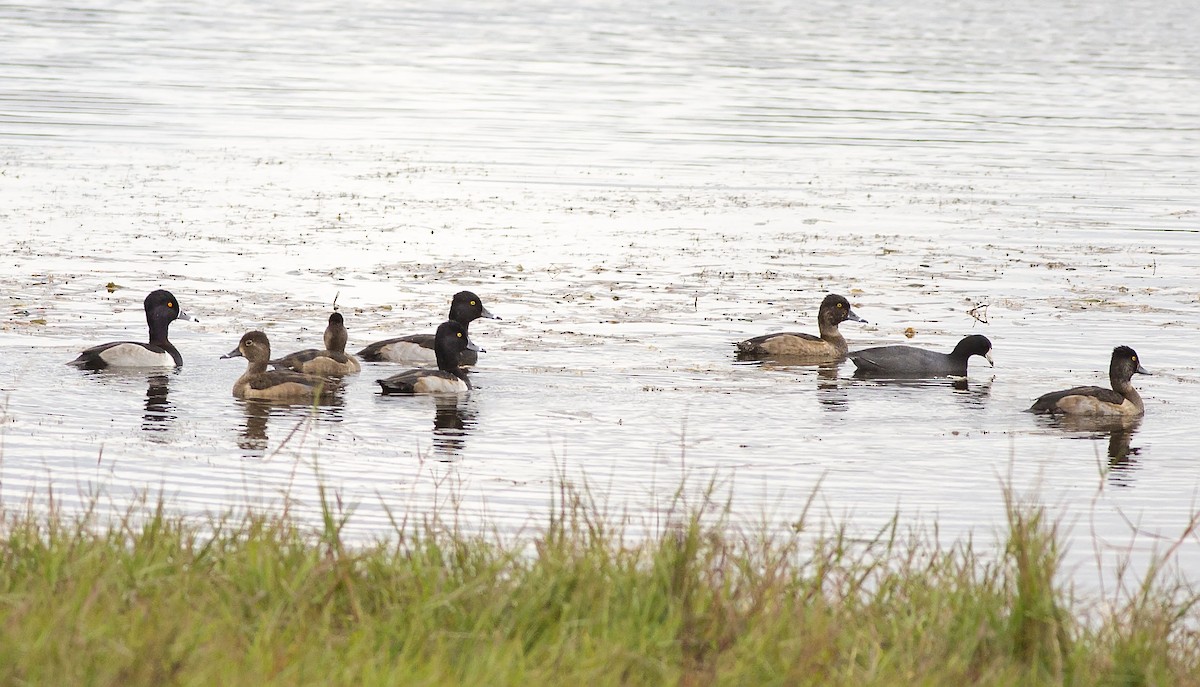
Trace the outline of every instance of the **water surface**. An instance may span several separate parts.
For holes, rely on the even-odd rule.
[[[120,503],[150,493],[189,513],[292,499],[294,513],[316,516],[317,483],[327,483],[350,509],[354,536],[387,534],[391,513],[455,507],[468,525],[512,531],[543,520],[557,476],[588,482],[599,501],[649,527],[661,521],[681,480],[698,490],[715,479],[743,519],[791,526],[815,489],[820,519],[848,520],[867,533],[900,511],[906,522],[939,522],[943,537],[988,536],[1002,525],[1004,483],[1036,495],[1067,523],[1071,564],[1085,579],[1120,554],[1143,560],[1182,533],[1196,505],[1197,328],[1197,169],[1200,164],[1200,51],[1191,34],[1200,12],[1192,3],[793,3],[451,3],[440,8],[364,2],[351,7],[321,1],[214,9],[171,1],[133,8],[103,1],[59,10],[24,4],[0,7],[0,219],[3,223],[5,315],[0,325],[4,502],[44,501]],[[315,408],[245,404],[228,394],[244,363],[220,358],[248,328],[265,329],[279,353],[316,345],[334,299],[345,314],[353,350],[384,337],[433,330],[459,289],[474,289],[503,321],[478,321],[471,332],[485,348],[470,396],[456,401],[380,397],[373,382],[398,366],[368,364],[337,403]],[[996,368],[974,365],[968,384],[855,381],[851,367],[737,363],[732,342],[775,330],[815,331],[816,307],[826,292],[844,293],[871,324],[843,326],[852,347],[904,342],[948,351],[963,334],[984,333],[995,342]],[[1131,427],[1065,426],[1021,412],[1039,392],[1104,381],[1111,348],[1131,344],[1155,375],[1135,380],[1147,401],[1146,419]],[[166,286],[198,320],[171,327],[186,366],[166,373],[84,373],[62,365],[88,344],[145,336],[141,298]],[[1200,564],[1200,545],[1191,534],[1179,554],[1184,565]]]

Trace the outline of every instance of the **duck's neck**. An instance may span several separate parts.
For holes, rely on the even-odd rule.
[[[343,353],[348,340],[348,332],[343,328],[327,330],[324,336],[325,349],[330,352]]]
[[[248,375],[260,374],[266,371],[268,366],[268,359],[254,360],[247,359],[247,369],[245,374]]]
[[[168,334],[169,322],[161,322],[154,320],[149,320],[149,343],[165,347],[169,345],[168,338]]]
[[[1130,379],[1124,379],[1111,374],[1110,379],[1110,383],[1114,391],[1119,393],[1123,396],[1140,410],[1144,410],[1144,403],[1138,392],[1134,387]]]
[[[820,338],[835,345],[841,346],[845,344],[845,339],[841,334],[837,323],[823,317],[819,319],[819,328]]]
[[[465,378],[465,374],[459,365],[459,354],[456,352],[444,347],[435,347],[435,353],[438,369],[442,371],[447,372],[461,378]]]

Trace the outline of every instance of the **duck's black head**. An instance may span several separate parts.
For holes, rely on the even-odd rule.
[[[866,323],[867,321],[853,312],[850,303],[845,297],[835,294],[829,294],[823,300],[820,307],[818,316],[820,320],[835,325],[847,320]]]
[[[1110,365],[1110,380],[1129,381],[1134,374],[1151,374],[1141,365],[1136,351],[1128,346],[1121,345],[1113,349]]]
[[[470,350],[482,352],[481,348],[469,341],[467,329],[463,324],[453,320],[448,320],[439,326],[435,334],[434,348],[438,361],[438,369],[449,370],[456,370],[458,366],[458,358],[460,353],[465,350]]]
[[[169,324],[176,319],[189,320],[193,319],[182,310],[173,294],[167,290],[159,289],[148,294],[144,301],[144,307],[147,323],[150,330],[152,341],[162,342],[166,339]]]
[[[483,305],[481,300],[475,293],[468,291],[461,291],[453,296],[449,318],[465,325],[478,318],[501,319],[487,310]]]

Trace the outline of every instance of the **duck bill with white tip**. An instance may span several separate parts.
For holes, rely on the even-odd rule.
[[[479,316],[483,318],[498,320],[502,320],[502,318],[492,313],[485,307],[481,305],[481,311]]]
[[[240,349],[240,346],[221,356],[220,355],[220,359],[226,359],[240,357],[244,357],[244,355]]]
[[[987,361],[992,368],[995,365],[993,356],[991,350],[987,350],[989,351],[983,356]]]
[[[1138,362],[1136,369],[1134,370],[1135,374],[1152,375],[1154,374],[1147,370]]]

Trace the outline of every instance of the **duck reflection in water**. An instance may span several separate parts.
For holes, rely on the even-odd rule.
[[[459,456],[465,446],[466,438],[474,429],[477,423],[475,410],[471,405],[469,399],[464,399],[458,396],[435,396],[435,412],[433,426],[433,446],[435,451],[449,460]]]
[[[794,372],[800,375],[806,375],[809,369],[815,369],[817,378],[817,399],[822,409],[833,412],[843,412],[848,410],[848,397],[846,389],[839,380],[838,375],[840,361],[828,361],[820,363],[784,363],[774,359],[766,359],[752,361],[740,360],[735,365],[753,365],[765,370],[774,370]]]
[[[1140,448],[1131,445],[1132,438],[1137,432],[1143,418],[1139,416],[1064,416],[1047,416],[1044,421],[1050,426],[1072,435],[1071,438],[1093,440],[1107,440],[1107,464],[1106,475],[1113,484],[1123,486],[1131,486],[1133,471],[1138,467]]]
[[[168,384],[169,380],[168,375],[148,375],[142,429],[149,432],[162,432],[168,429],[171,422],[177,418],[168,399],[169,388]]]
[[[270,438],[268,434],[268,424],[273,415],[286,424],[286,428],[279,443],[273,450],[277,452],[294,441],[301,442],[306,434],[307,428],[314,419],[338,422],[341,420],[341,399],[336,399],[316,405],[291,404],[257,400],[240,400],[234,401],[241,405],[246,419],[241,427],[238,442],[239,448],[246,452],[247,457],[260,457],[270,447]]]
[[[266,450],[269,438],[267,432],[268,421],[271,413],[271,404],[260,401],[249,400],[241,402],[245,417],[238,445],[242,450],[260,453]]]
[[[822,409],[832,412],[844,412],[849,409],[847,389],[838,380],[838,363],[824,363],[816,367],[817,375],[817,398]]]

